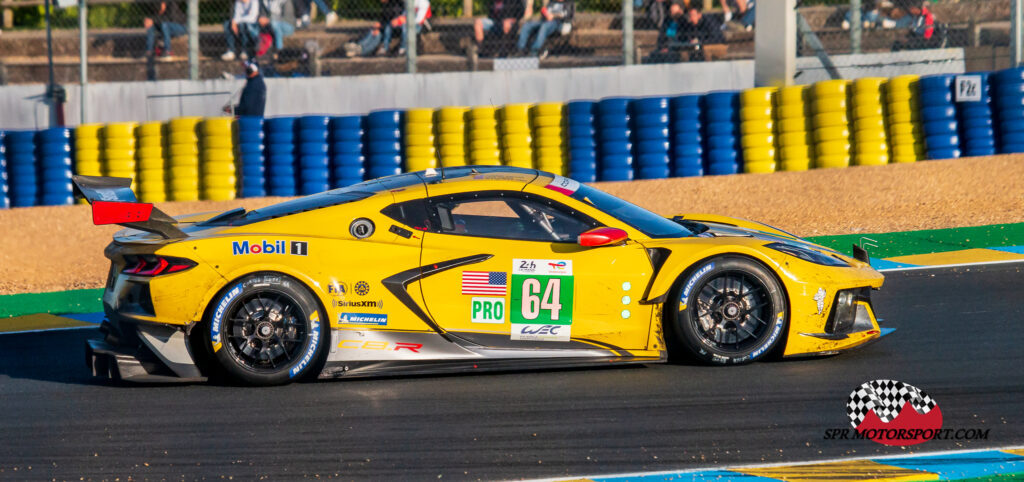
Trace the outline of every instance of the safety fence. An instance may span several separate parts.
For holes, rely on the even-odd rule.
[[[401,172],[460,165],[505,165],[536,168],[589,182],[802,170],[1024,152],[1024,67],[989,73],[830,80],[804,86],[762,88],[671,97],[612,98],[554,103],[375,111],[365,115],[258,118],[176,118],[166,122],[95,124],[69,129],[1,132],[0,165],[6,165],[0,186],[2,207],[71,203],[70,173],[132,177],[141,200],[150,202],[309,194]]]

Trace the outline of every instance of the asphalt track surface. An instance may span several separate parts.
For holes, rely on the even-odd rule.
[[[875,296],[876,310],[896,332],[873,345],[840,356],[729,367],[672,365],[517,373],[327,381],[257,389],[206,385],[116,386],[91,381],[83,363],[83,340],[96,333],[91,329],[0,336],[0,479],[233,479],[237,480],[319,478],[417,480],[499,479],[585,475],[908,453],[907,449],[885,447],[866,440],[824,440],[825,429],[850,427],[844,408],[848,393],[867,380],[887,378],[911,383],[935,397],[944,414],[944,428],[990,428],[988,441],[930,441],[913,449],[920,452],[1024,444],[1024,271],[1022,263],[984,267],[925,270],[888,274],[884,289]]]

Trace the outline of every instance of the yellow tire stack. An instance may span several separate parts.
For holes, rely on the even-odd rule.
[[[442,107],[436,113],[437,122],[438,142],[441,166],[446,167],[468,165],[468,159],[466,141],[466,119],[469,108],[461,107]]]
[[[497,112],[496,108],[492,106],[481,106],[470,109],[469,114],[470,119],[469,134],[469,159],[471,165],[501,165],[501,155],[499,150]]]
[[[530,126],[530,104],[508,104],[500,109],[501,127],[501,144],[504,164],[510,166],[529,168],[533,168],[533,154],[532,143],[533,139]]]
[[[817,82],[812,87],[814,93],[812,122],[814,127],[816,156],[816,167],[821,168],[848,167],[852,159],[850,124],[847,96],[848,81],[837,79]]]
[[[74,158],[75,164],[74,172],[79,175],[94,176],[99,176],[103,175],[103,171],[100,160],[101,156],[100,146],[101,146],[100,134],[102,126],[101,124],[82,124],[77,127],[74,132],[74,136],[75,142],[74,146],[75,150]],[[77,201],[81,204],[88,203],[84,199]]]
[[[854,134],[854,165],[883,165],[889,162],[888,138],[886,129],[883,88],[886,78],[863,78],[853,81],[852,107]]]
[[[774,103],[777,89],[772,87],[761,87],[745,90],[740,94],[741,144],[743,150],[744,172],[751,173],[770,173],[776,171],[778,158],[775,146],[775,114]]]
[[[135,189],[136,167],[136,140],[135,135],[136,123],[113,123],[105,125],[101,130],[102,146],[102,159],[103,176],[129,178],[133,179],[132,188]]]
[[[433,121],[434,111],[430,109],[408,109],[405,114],[405,133],[404,137],[405,145],[405,171],[410,172],[438,167],[437,152],[435,146],[434,125]]]
[[[886,83],[889,140],[892,151],[892,162],[902,163],[915,162],[925,158],[925,148],[923,131],[920,116],[918,93],[918,75],[905,75],[892,78]]]
[[[237,186],[237,180],[234,147],[234,136],[232,132],[234,119],[229,117],[206,118],[202,123],[200,131],[203,135],[200,141],[201,151],[200,185],[202,198],[206,200],[228,200],[236,198]]]
[[[137,148],[136,152],[138,172],[138,193],[140,201],[152,203],[167,201],[166,176],[166,158],[164,148],[163,122],[148,122],[140,125],[136,130],[137,138]]]
[[[197,131],[197,127],[202,117],[182,117],[169,120],[167,127],[167,137],[166,152],[169,157],[169,173],[167,180],[171,201],[195,201],[199,199],[199,149]]]
[[[811,122],[811,104],[807,98],[809,90],[804,86],[781,87],[777,95],[777,107],[776,111],[777,125],[777,143],[779,147],[779,156],[782,171],[806,171],[813,165],[814,155],[814,146]]]
[[[566,136],[563,135],[563,119],[564,103],[539,103],[531,109],[531,119],[533,143],[535,159],[535,165],[539,170],[561,175],[567,175]]]

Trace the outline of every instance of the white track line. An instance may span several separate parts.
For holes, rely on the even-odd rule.
[[[694,469],[608,474],[597,474],[585,476],[570,476],[540,479],[526,479],[531,482],[553,482],[582,479],[638,477],[665,475],[688,474],[712,471],[730,471],[803,465],[843,462],[866,460],[887,460],[914,457],[921,457],[1009,450],[1018,449],[1024,449],[1024,446],[1004,446],[979,449],[972,449],[926,452],[919,452],[895,455],[887,455],[800,461],[753,465],[745,465],[722,467],[707,467]]]
[[[918,266],[881,269],[877,271],[882,272],[913,271],[917,270],[936,269],[946,268],[979,266],[1005,264],[1016,263],[1024,263],[1024,259],[1017,259],[1015,260],[1005,260],[981,262],[940,265]]]
[[[92,325],[83,326],[65,327],[49,328],[29,330],[0,332],[0,336],[6,335],[17,334],[36,333],[54,331],[59,331],[74,330],[91,328],[96,329],[100,325],[94,324]]]

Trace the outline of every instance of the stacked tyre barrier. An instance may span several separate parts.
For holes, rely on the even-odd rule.
[[[446,167],[466,165],[468,161],[466,120],[468,115],[468,109],[464,107],[443,107],[437,111],[437,122],[438,142],[441,166]]]
[[[371,179],[396,174],[402,172],[402,111],[394,110],[371,112],[367,117],[366,148],[368,168],[367,177]]]
[[[892,161],[899,163],[915,162],[924,158],[925,151],[924,142],[924,137],[918,103],[918,77],[914,75],[905,75],[889,79],[886,83],[887,113],[890,146],[892,153]]]
[[[6,133],[0,130],[0,209],[6,209],[10,207],[9,193],[7,180],[8,178],[7,172],[6,151],[5,141]]]
[[[139,125],[136,131],[137,135],[137,141],[138,193],[139,199],[144,202],[162,202],[167,200],[165,141],[164,136],[164,124],[160,122],[148,122]]]
[[[233,140],[233,119],[225,117],[206,118],[202,123],[200,130],[202,134],[201,143],[201,176],[200,181],[203,199],[212,200],[230,200],[236,198],[237,188],[237,170],[235,162],[235,152]],[[326,138],[320,143],[326,148]]]
[[[718,175],[735,174],[739,172],[742,159],[740,151],[739,92],[713,92],[704,96],[703,117],[703,135],[705,144],[704,148],[706,153],[705,164],[705,173],[711,175]]]
[[[639,179],[662,179],[671,176],[671,162],[670,153],[671,145],[669,133],[670,113],[668,99],[663,97],[634,99],[630,104],[634,155],[634,161],[636,165],[635,177]]]
[[[329,147],[328,142],[329,136],[328,125],[330,119],[326,116],[301,116],[296,124],[297,130],[296,135],[299,153],[297,179],[300,194],[307,195],[326,191],[330,188]]]
[[[269,196],[295,196],[297,192],[296,182],[295,133],[295,118],[291,117],[268,118],[264,122],[266,162],[266,185]]]
[[[567,153],[567,147],[564,134],[564,103],[537,103],[529,110],[532,129],[535,160],[535,164],[538,169],[560,175],[568,174]]]
[[[469,165],[501,165],[501,154],[498,140],[499,136],[497,110],[494,106],[479,106],[469,109],[469,128],[468,133]]]
[[[919,90],[919,96],[925,141],[926,155],[928,159],[948,159],[960,157],[961,153],[960,146],[958,120],[953,95],[954,76],[949,74],[942,74],[922,77],[918,80]]]
[[[596,131],[594,126],[595,116],[595,103],[591,101],[574,101],[566,104],[566,131],[569,154],[568,174],[572,178],[582,182],[597,182],[597,154]]]
[[[960,129],[961,150],[963,156],[989,156],[997,153],[997,144],[993,122],[991,75],[986,72],[972,74],[979,76],[981,81],[979,96],[981,100],[975,101],[963,101],[958,103],[957,115]],[[1017,102],[1024,106],[1024,91],[1017,98]]]
[[[704,172],[703,157],[701,110],[700,103],[701,96],[695,95],[685,95],[672,98],[669,103],[669,132],[671,136],[671,160],[673,177],[685,177],[702,176]]]
[[[852,93],[851,97],[853,104],[851,111],[854,130],[853,136],[854,164],[859,165],[880,165],[887,164],[890,158],[886,128],[883,90],[886,78],[862,78],[854,81],[852,85]]]
[[[438,164],[437,157],[437,150],[435,146],[435,140],[433,118],[434,113],[432,109],[421,109],[409,109],[405,114],[404,148],[405,152],[405,170],[410,172],[424,170],[430,168],[436,168]]]
[[[126,122],[108,124],[102,128],[103,176],[129,178],[133,179],[132,188],[137,188],[136,174],[136,143],[135,130],[137,126],[135,123]]]
[[[499,144],[502,150],[503,164],[517,167],[532,168],[534,164],[533,144],[537,140],[535,136],[531,134],[529,104],[510,104],[499,109],[500,125],[500,140]]]
[[[777,126],[780,166],[783,171],[806,171],[813,165],[814,157],[814,140],[811,119],[811,103],[808,97],[810,90],[804,86],[791,86],[781,88],[777,95]]]
[[[994,74],[996,99],[998,108],[996,117],[999,125],[999,139],[1000,153],[1017,153],[1024,152],[1024,68],[1011,68]]]
[[[816,82],[813,86],[814,97],[812,121],[816,140],[816,168],[826,168],[849,167],[852,156],[851,146],[850,121],[848,110],[847,88],[850,84],[845,80],[837,79]]]
[[[624,98],[607,98],[598,102],[596,106],[596,121],[599,143],[598,147],[599,161],[599,181],[628,181],[634,179],[634,174],[630,125],[629,106],[630,99]]]
[[[197,130],[202,117],[183,117],[173,119],[168,122],[166,128],[166,146],[168,158],[168,174],[167,181],[169,189],[170,200],[177,201],[195,201],[200,199],[199,182],[199,148]]]
[[[778,90],[769,86],[745,90],[740,96],[741,104],[740,112],[741,128],[741,146],[743,150],[744,166],[744,172],[751,173],[768,173],[775,172],[777,168],[777,154],[775,146],[775,97]]]
[[[71,131],[67,128],[59,127],[37,131],[35,140],[37,157],[39,168],[39,204],[44,205],[65,205],[73,203],[71,144]]]
[[[5,139],[9,195],[11,207],[24,207],[36,205],[39,193],[38,184],[38,175],[35,160],[35,145],[34,141],[35,131],[7,131]]]
[[[239,187],[238,193],[240,197],[262,197],[267,195],[265,178],[264,133],[264,119],[260,117],[238,117],[237,122],[237,138],[236,147],[238,162],[241,168],[241,173],[237,180]]]
[[[331,143],[330,158],[331,174],[331,186],[335,188],[344,187],[364,181],[365,171],[364,148],[363,141],[364,135],[363,126],[364,118],[360,116],[340,116],[331,118],[329,125]]]

